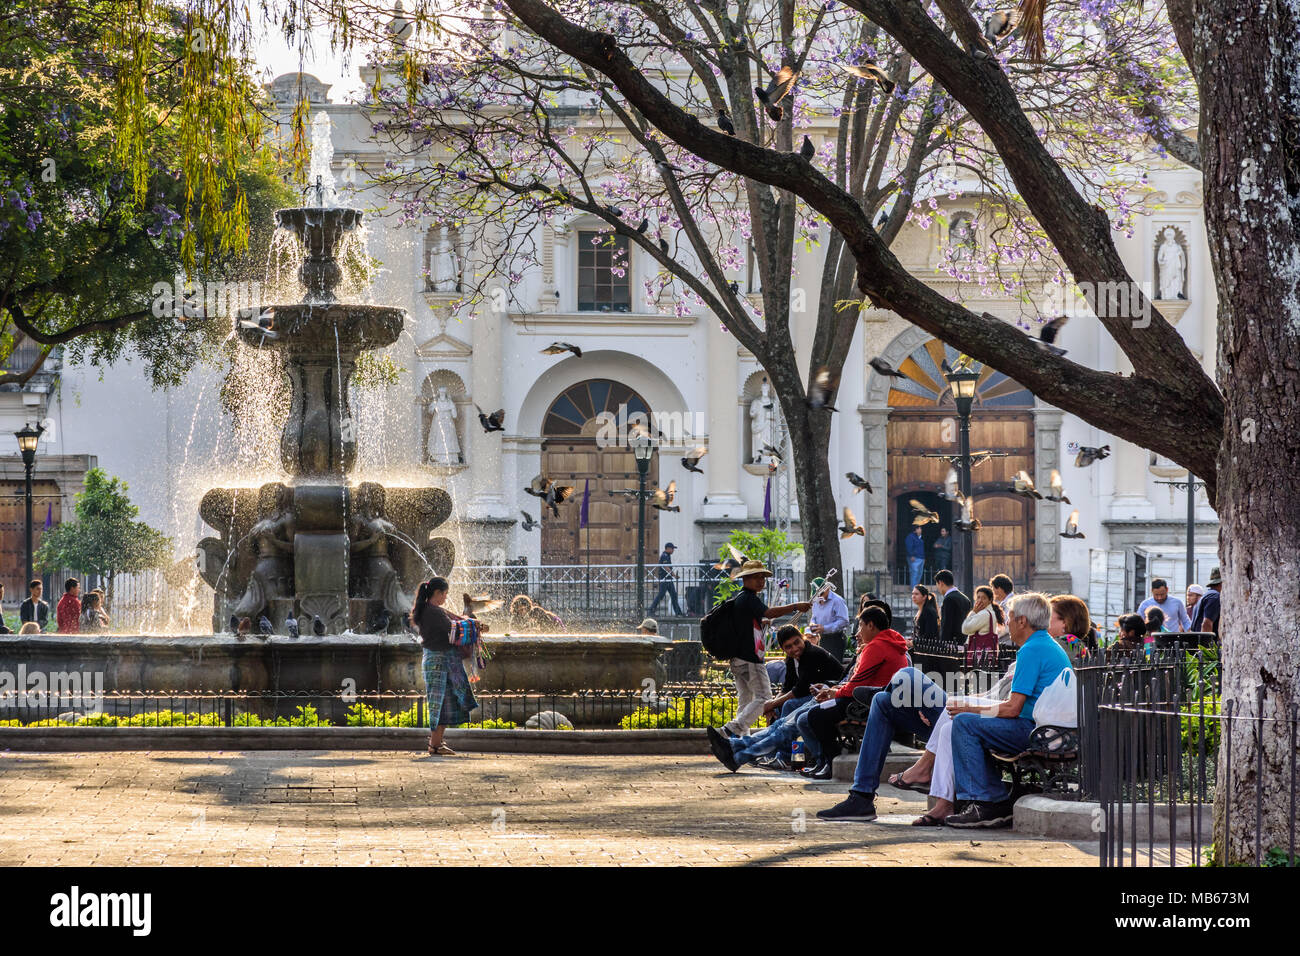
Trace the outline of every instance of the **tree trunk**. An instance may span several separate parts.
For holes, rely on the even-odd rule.
[[[1242,717],[1257,715],[1257,690],[1265,694],[1261,743],[1255,744],[1256,724],[1244,718],[1223,729],[1215,810],[1217,860],[1227,864],[1255,861],[1257,787],[1262,788],[1261,850],[1287,845],[1290,820],[1290,736],[1284,719],[1300,704],[1300,562],[1300,493],[1295,482],[1300,450],[1300,167],[1300,0],[1285,0],[1268,6],[1233,9],[1201,3],[1195,28],[1202,94],[1202,130],[1207,228],[1219,292],[1219,335],[1217,372],[1227,406],[1225,436],[1219,457],[1220,554],[1223,573],[1221,635],[1224,700],[1234,700]],[[1226,766],[1230,736],[1231,776]]]

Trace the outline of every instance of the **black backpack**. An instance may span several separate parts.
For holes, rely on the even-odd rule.
[[[736,607],[737,597],[732,597],[716,605],[700,622],[701,642],[705,650],[715,659],[728,660],[739,657],[745,659],[753,657],[753,647],[752,626],[741,620],[741,614]]]

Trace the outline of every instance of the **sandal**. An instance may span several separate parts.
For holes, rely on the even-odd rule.
[[[910,783],[903,781],[902,777],[902,773],[897,773],[888,778],[887,782],[889,785],[902,790],[928,794],[930,786],[930,780]]]
[[[430,751],[431,754],[445,756],[454,756],[459,754],[455,751],[446,744],[442,743],[436,748]]]
[[[918,827],[940,827],[944,826],[944,822],[942,818],[937,818],[927,813],[911,822],[911,826]]]

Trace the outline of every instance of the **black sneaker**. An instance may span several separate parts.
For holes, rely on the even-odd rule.
[[[706,730],[712,753],[727,769],[734,773],[738,770],[739,764],[736,760],[728,738],[724,736],[717,728],[709,727]]]
[[[859,822],[869,822],[875,820],[877,816],[874,800],[874,794],[863,795],[855,791],[850,791],[846,799],[830,809],[819,811],[816,815],[819,819],[830,821]]]
[[[793,769],[787,760],[781,754],[772,754],[772,755],[758,759],[755,764],[764,769],[781,772],[788,772]]]
[[[962,829],[986,828],[991,829],[1012,826],[1014,806],[1010,801],[991,802],[985,801],[972,801],[966,808],[945,818],[944,822],[946,826]]]
[[[818,781],[828,781],[833,779],[833,768],[832,761],[828,759],[818,763],[811,773],[805,774],[808,778]]]
[[[819,760],[810,764],[809,764],[800,770],[799,773],[805,777],[812,777],[822,769],[824,762],[825,761]]]

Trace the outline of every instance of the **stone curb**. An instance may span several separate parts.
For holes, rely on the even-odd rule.
[[[1056,799],[1041,795],[1028,795],[1017,801],[1014,810],[1014,830],[1027,835],[1078,841],[1099,841],[1105,823],[1100,803]],[[1132,839],[1135,828],[1137,840],[1151,839],[1147,805],[1139,803],[1135,819],[1128,804],[1124,809],[1124,819],[1120,821],[1126,838]],[[1192,808],[1187,805],[1179,805],[1175,821],[1175,831],[1181,843],[1189,841],[1192,833]],[[1158,805],[1154,808],[1154,840],[1167,841],[1169,833],[1169,817],[1167,805]],[[1211,834],[1212,816],[1211,807],[1201,805],[1199,826],[1202,834]]]
[[[48,728],[0,728],[0,750],[27,752],[64,752],[170,750],[369,750],[424,751],[428,736],[427,728],[326,727],[322,728],[262,727],[239,728],[207,727],[148,728],[78,727],[52,727]],[[455,749],[470,753],[577,754],[606,755],[702,755],[710,753],[704,729],[634,730],[573,730],[448,729],[445,740]]]

